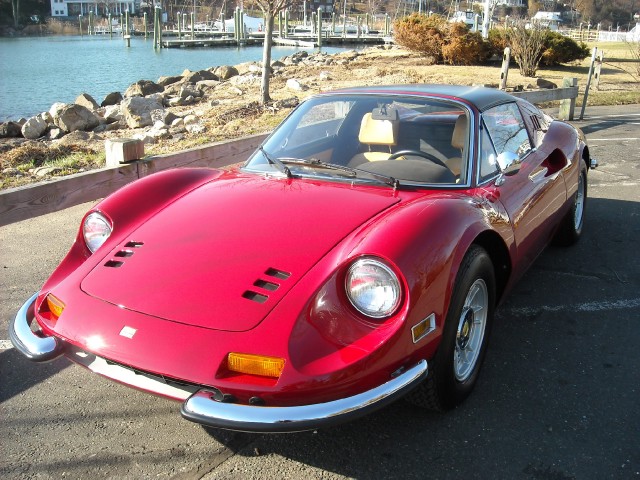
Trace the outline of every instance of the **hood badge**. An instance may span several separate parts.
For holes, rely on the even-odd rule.
[[[124,326],[119,333],[119,335],[127,338],[132,339],[135,334],[136,334],[137,330],[137,329],[128,326]]]

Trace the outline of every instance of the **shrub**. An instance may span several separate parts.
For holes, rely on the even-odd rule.
[[[488,44],[484,42],[479,32],[470,32],[467,26],[459,22],[449,24],[445,43],[442,48],[442,56],[444,61],[452,65],[469,65],[481,63],[487,59]]]
[[[487,47],[488,51],[487,53],[488,57],[494,56],[494,55],[500,58],[503,56],[504,50],[509,44],[505,28],[494,29],[489,30],[487,42]]]
[[[410,50],[421,54],[430,59],[431,63],[435,63],[442,59],[442,49],[445,39],[446,19],[438,15],[434,15],[428,16],[414,13],[395,22],[394,25],[394,38],[396,43]]]
[[[582,42],[579,44],[572,39],[564,36],[557,32],[547,31],[544,43],[544,51],[542,57],[541,64],[549,66],[586,59],[590,54],[588,46]]]

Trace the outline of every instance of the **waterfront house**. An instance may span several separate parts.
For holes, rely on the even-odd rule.
[[[139,11],[140,7],[140,0],[125,1],[117,0],[104,0],[98,3],[94,1],[80,0],[50,0],[51,4],[51,13],[52,17],[76,17],[80,15],[89,15],[90,12],[100,15],[107,15],[110,13],[113,15],[119,15],[128,11],[133,14]]]

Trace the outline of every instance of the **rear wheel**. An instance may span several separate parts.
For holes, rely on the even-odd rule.
[[[578,187],[574,197],[572,208],[564,218],[554,239],[555,244],[563,246],[569,246],[575,244],[582,234],[587,196],[587,178],[586,167],[583,166],[580,172],[578,183]]]
[[[472,246],[464,258],[457,276],[449,310],[445,322],[442,341],[434,358],[430,363],[428,378],[407,396],[408,401],[418,406],[441,411],[455,407],[463,401],[471,392],[476,383],[486,350],[493,318],[495,299],[495,276],[492,262],[485,250],[477,246]]]

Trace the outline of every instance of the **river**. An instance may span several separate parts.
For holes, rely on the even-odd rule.
[[[262,46],[166,49],[154,50],[151,38],[131,38],[131,45],[128,49],[120,36],[65,36],[14,38],[0,38],[0,122],[34,115],[48,110],[54,102],[72,103],[80,93],[89,93],[99,104],[107,93],[115,91],[124,92],[129,85],[141,79],[157,81],[160,76],[179,75],[186,69],[194,71],[221,65],[236,65],[243,62],[260,60],[262,56]],[[274,46],[271,54],[274,60],[296,52],[298,48]],[[332,47],[323,47],[322,52],[332,53],[345,49]]]

